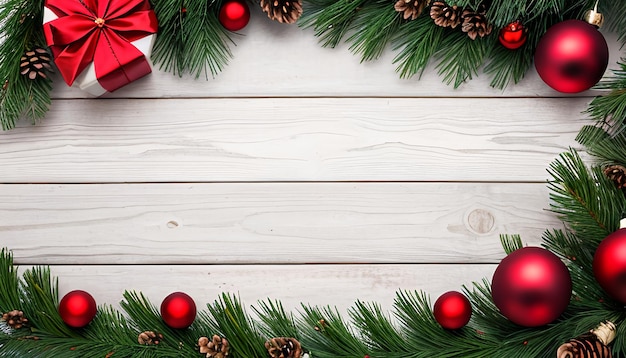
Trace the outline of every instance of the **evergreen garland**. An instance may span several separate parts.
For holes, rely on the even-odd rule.
[[[595,248],[604,237],[618,228],[619,220],[626,211],[626,199],[622,190],[606,177],[604,169],[609,165],[626,166],[626,65],[622,63],[613,76],[597,85],[609,93],[593,100],[587,112],[598,123],[583,128],[577,139],[596,159],[589,169],[574,150],[565,153],[549,167],[552,208],[567,225],[564,230],[548,230],[544,235],[544,246],[559,256],[568,265],[573,281],[573,297],[566,312],[553,323],[537,328],[523,328],[514,324],[500,314],[491,299],[490,284],[486,279],[464,289],[472,304],[473,316],[469,325],[455,332],[442,329],[434,318],[429,297],[422,291],[397,291],[392,313],[384,312],[377,303],[356,302],[344,318],[335,308],[303,305],[297,314],[286,312],[279,301],[261,301],[249,311],[235,295],[224,293],[202,311],[189,329],[172,329],[163,322],[155,305],[140,293],[126,292],[120,305],[123,311],[105,305],[100,306],[96,318],[84,329],[70,329],[56,312],[59,302],[57,281],[46,267],[34,267],[19,275],[9,249],[0,250],[0,313],[21,310],[29,321],[22,327],[14,329],[0,322],[0,357],[198,357],[198,337],[216,334],[227,338],[231,345],[230,357],[268,357],[263,342],[273,337],[292,337],[300,341],[304,350],[314,357],[552,357],[560,344],[608,319],[617,325],[617,337],[612,346],[614,357],[626,357],[626,313],[622,304],[606,297],[593,276],[591,265]],[[349,10],[352,3],[321,4],[304,23],[313,26],[335,19],[340,28],[329,32],[318,27],[318,34],[329,45],[337,44],[346,36],[364,60],[377,58],[381,47],[368,45],[368,41],[394,43],[393,35],[374,32],[357,35],[346,35],[366,25],[365,18],[356,19],[355,11],[381,24],[389,24],[400,33],[410,27],[432,41],[422,43],[407,39],[397,42],[401,76],[420,73],[432,55],[441,60],[438,67],[445,80],[457,84],[475,75],[481,61],[491,57],[487,70],[495,74],[494,81],[501,84],[524,71],[505,73],[504,67],[494,64],[493,37],[475,41],[461,40],[461,34],[432,27],[424,16],[412,21],[391,20],[390,10],[373,11],[382,3],[377,1],[357,0],[360,5]],[[49,102],[50,81],[46,79],[31,81],[21,78],[15,66],[7,65],[16,55],[8,51],[8,43],[26,50],[41,44],[41,35],[38,29],[40,2],[8,0],[0,9],[5,40],[0,49],[0,71],[9,82],[1,92],[2,108],[0,112],[3,127],[10,128],[18,117],[26,113],[33,119],[43,116]],[[212,41],[220,44],[216,48],[225,48],[227,37],[212,38],[206,33],[204,44],[189,48],[182,44],[176,49],[160,44],[172,52],[160,55],[166,69],[180,75],[188,72],[197,76],[221,68],[229,52],[208,50]],[[554,1],[528,2],[534,6],[544,5],[556,17],[577,16],[589,3]],[[491,7],[494,25],[509,20],[494,20],[524,11],[521,6]],[[158,332],[164,336],[159,345],[141,345],[136,337],[145,330]],[[521,237],[502,236],[504,249],[509,253],[522,245]],[[182,27],[162,40],[184,38],[194,30]],[[626,36],[626,27],[619,24],[626,16],[611,23],[623,40]],[[548,26],[552,22],[536,18],[538,26]],[[615,5],[612,13],[624,15],[625,10]],[[407,49],[423,50],[427,55],[415,54]],[[25,96],[34,100],[25,104],[18,100]],[[214,21],[213,15],[207,14],[204,21]],[[452,60],[450,52],[461,54]],[[523,68],[525,59],[516,64]],[[370,5],[372,11],[362,11]]]
[[[485,18],[493,29],[488,35],[471,40],[461,29],[437,26],[431,18],[428,6],[413,20],[404,18],[403,13],[395,10],[393,0],[362,0],[346,1],[324,0],[304,0],[304,13],[298,24],[306,28],[312,28],[324,47],[335,47],[345,41],[351,50],[364,61],[377,60],[389,47],[397,53],[393,61],[401,78],[420,76],[430,63],[434,62],[436,70],[445,83],[458,87],[465,82],[479,75],[481,68],[491,79],[491,86],[502,89],[521,80],[531,65],[534,50],[541,37],[550,26],[564,20],[581,17],[585,11],[593,7],[595,0],[559,0],[537,1],[532,0],[478,1],[460,0],[453,4],[462,9],[486,9]],[[213,77],[223,70],[232,56],[230,45],[234,44],[232,34],[223,28],[217,16],[224,0],[207,1],[186,0],[152,0],[159,23],[159,31],[151,58],[158,68],[180,76]],[[49,78],[28,79],[20,74],[20,58],[23,53],[36,47],[46,48],[41,27],[44,0],[6,0],[0,4],[0,73],[0,122],[4,130],[13,128],[17,120],[24,117],[34,121],[44,118],[50,104],[51,82]],[[606,27],[617,33],[621,42],[626,44],[626,7],[618,1],[602,1],[598,10],[606,15]],[[498,30],[514,20],[520,20],[528,31],[528,39],[522,47],[512,52],[498,43]]]

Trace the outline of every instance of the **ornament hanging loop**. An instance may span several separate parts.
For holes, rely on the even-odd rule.
[[[604,18],[603,14],[598,12],[598,2],[600,1],[596,1],[594,8],[587,11],[584,16],[584,21],[598,28],[602,27],[602,26],[604,22]]]

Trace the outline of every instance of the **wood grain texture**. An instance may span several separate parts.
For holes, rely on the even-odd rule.
[[[82,289],[91,293],[99,304],[112,304],[118,307],[124,291],[142,291],[157,307],[165,296],[174,291],[183,291],[192,296],[200,309],[217,299],[222,292],[238,295],[247,308],[261,300],[280,300],[287,310],[298,310],[301,303],[320,306],[328,305],[335,306],[344,314],[358,299],[365,302],[376,301],[386,310],[391,310],[397,290],[421,290],[430,294],[433,301],[442,293],[451,290],[461,291],[462,287],[492,276],[496,265],[244,265],[124,266],[115,266],[51,266],[52,274],[59,277],[59,292],[61,296],[74,289]]]
[[[312,30],[271,22],[258,6],[252,6],[252,17],[248,26],[232,37],[238,46],[232,46],[233,58],[223,72],[214,78],[193,80],[189,75],[182,79],[170,73],[162,72],[156,67],[154,73],[126,87],[105,96],[123,98],[222,97],[248,97],[319,96],[344,97],[348,96],[405,97],[551,97],[564,95],[546,86],[539,78],[533,66],[529,69],[524,80],[514,86],[509,86],[505,91],[489,87],[489,77],[483,73],[456,90],[443,83],[435,68],[436,61],[426,70],[421,78],[399,79],[393,60],[397,53],[388,48],[383,56],[377,61],[360,63],[360,58],[349,51],[349,45],[342,44],[336,49],[322,48]],[[77,98],[86,97],[86,93],[68,88],[58,77],[55,81],[55,98]],[[616,63],[620,58],[621,52],[615,35],[608,32],[605,36],[610,46],[610,67],[617,68]]]
[[[500,234],[521,234],[527,244],[539,244],[544,229],[563,226],[553,215],[545,210],[548,206],[548,193],[545,184],[501,183],[243,183],[239,184],[33,185],[0,185],[0,245],[11,247],[19,264],[192,264],[357,263],[496,263],[504,256],[499,239]]]
[[[589,98],[513,99],[381,98],[229,99],[112,100],[57,100],[47,119],[35,127],[23,123],[18,129],[0,134],[1,183],[169,182],[294,181],[477,181],[544,182],[548,177],[545,167],[570,146],[575,146],[574,137],[585,122],[581,113],[589,103]]]

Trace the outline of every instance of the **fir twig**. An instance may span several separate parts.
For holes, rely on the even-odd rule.
[[[49,108],[50,103],[51,79],[39,77],[32,80],[20,74],[20,59],[24,53],[37,47],[46,48],[42,27],[43,0],[7,0],[0,2],[0,61],[0,124],[3,130],[13,129],[20,118],[25,117],[34,122],[44,117]]]

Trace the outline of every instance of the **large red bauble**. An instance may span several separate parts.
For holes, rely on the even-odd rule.
[[[68,325],[75,328],[80,328],[89,324],[95,316],[97,312],[96,300],[87,292],[80,290],[75,290],[66,294],[60,301],[58,309],[60,315],[63,321]]]
[[[189,327],[195,319],[196,315],[196,305],[192,298],[188,295],[182,292],[174,292],[167,296],[163,301],[160,308],[162,318],[167,325],[173,328],[182,329]]]
[[[495,304],[503,315],[516,324],[528,327],[535,327],[544,325],[553,321],[563,313],[569,304],[572,290],[572,281],[567,267],[556,255],[545,249],[537,247],[524,247],[513,252],[503,259],[496,269],[492,279],[492,297]]]
[[[452,330],[461,328],[467,324],[471,318],[472,310],[470,302],[462,293],[455,291],[450,291],[441,295],[436,301],[434,305],[433,312],[436,320],[443,328]]]
[[[593,260],[593,270],[595,278],[608,295],[622,303],[626,303],[626,229],[619,229],[606,237],[600,244],[596,250]]]
[[[237,31],[242,29],[248,24],[250,17],[250,11],[248,6],[244,0],[232,0],[224,3],[221,8],[219,14],[219,20],[224,28],[230,31]]]
[[[544,82],[555,90],[566,93],[576,93],[589,89],[601,79],[608,65],[609,55],[608,45],[602,34],[593,26],[581,20],[568,20],[550,27],[538,43],[534,57],[536,70]]]

